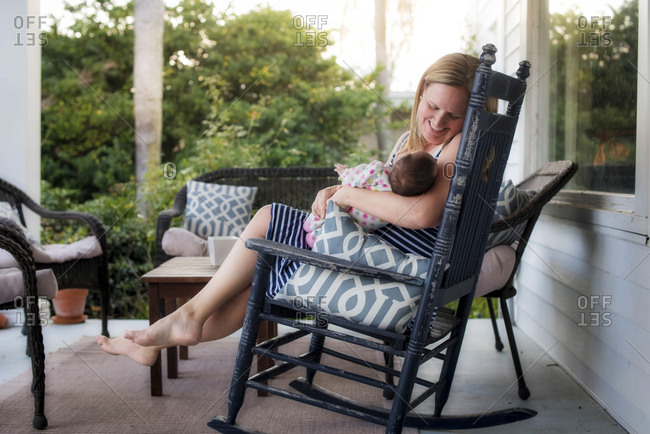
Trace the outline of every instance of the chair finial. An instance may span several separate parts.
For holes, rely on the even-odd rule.
[[[525,60],[519,62],[519,68],[516,73],[517,76],[520,80],[525,81],[530,75],[530,69],[531,65],[529,61]]]
[[[482,47],[483,51],[480,57],[481,63],[486,65],[490,67],[496,62],[496,58],[495,54],[498,50],[494,44],[488,43]]]

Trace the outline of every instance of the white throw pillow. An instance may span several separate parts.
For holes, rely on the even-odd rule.
[[[170,228],[164,233],[162,241],[162,248],[165,253],[171,256],[208,256],[208,245],[206,240],[182,228]]]

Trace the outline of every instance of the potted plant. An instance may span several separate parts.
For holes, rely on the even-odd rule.
[[[88,318],[84,313],[88,289],[71,288],[59,290],[56,296],[52,301],[54,306],[55,316],[51,318],[55,324],[67,324],[82,323]]]

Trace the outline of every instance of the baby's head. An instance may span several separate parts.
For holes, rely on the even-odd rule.
[[[433,184],[437,169],[437,163],[434,157],[430,154],[424,151],[415,151],[417,152],[407,153],[397,159],[393,165],[389,175],[389,181],[391,186],[391,190],[397,194],[405,196],[414,196],[422,194],[428,190]]]

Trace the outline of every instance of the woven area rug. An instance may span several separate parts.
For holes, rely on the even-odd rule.
[[[206,422],[216,415],[227,415],[227,397],[238,341],[230,338],[190,348],[190,359],[179,361],[179,379],[163,379],[163,397],[150,397],[149,368],[141,366],[124,357],[109,356],[103,353],[95,343],[93,337],[86,337],[46,357],[46,387],[45,410],[49,423],[47,432],[86,433],[104,432],[118,433],[135,432],[142,433],[215,432],[206,426]],[[239,425],[266,433],[384,433],[383,427],[274,396],[258,397],[256,391],[250,389],[237,419]],[[0,432],[32,432],[33,400],[30,392],[31,370],[0,386]],[[383,399],[379,390],[370,388],[349,387],[335,377],[319,374],[316,383],[352,398],[389,407],[391,402]],[[376,363],[380,363],[379,356],[339,342],[331,343],[341,351],[358,353]],[[303,340],[292,344],[291,351],[298,353],[306,351],[309,341]],[[296,369],[284,375],[286,379],[305,374],[303,369]],[[405,429],[411,434],[418,431]]]

